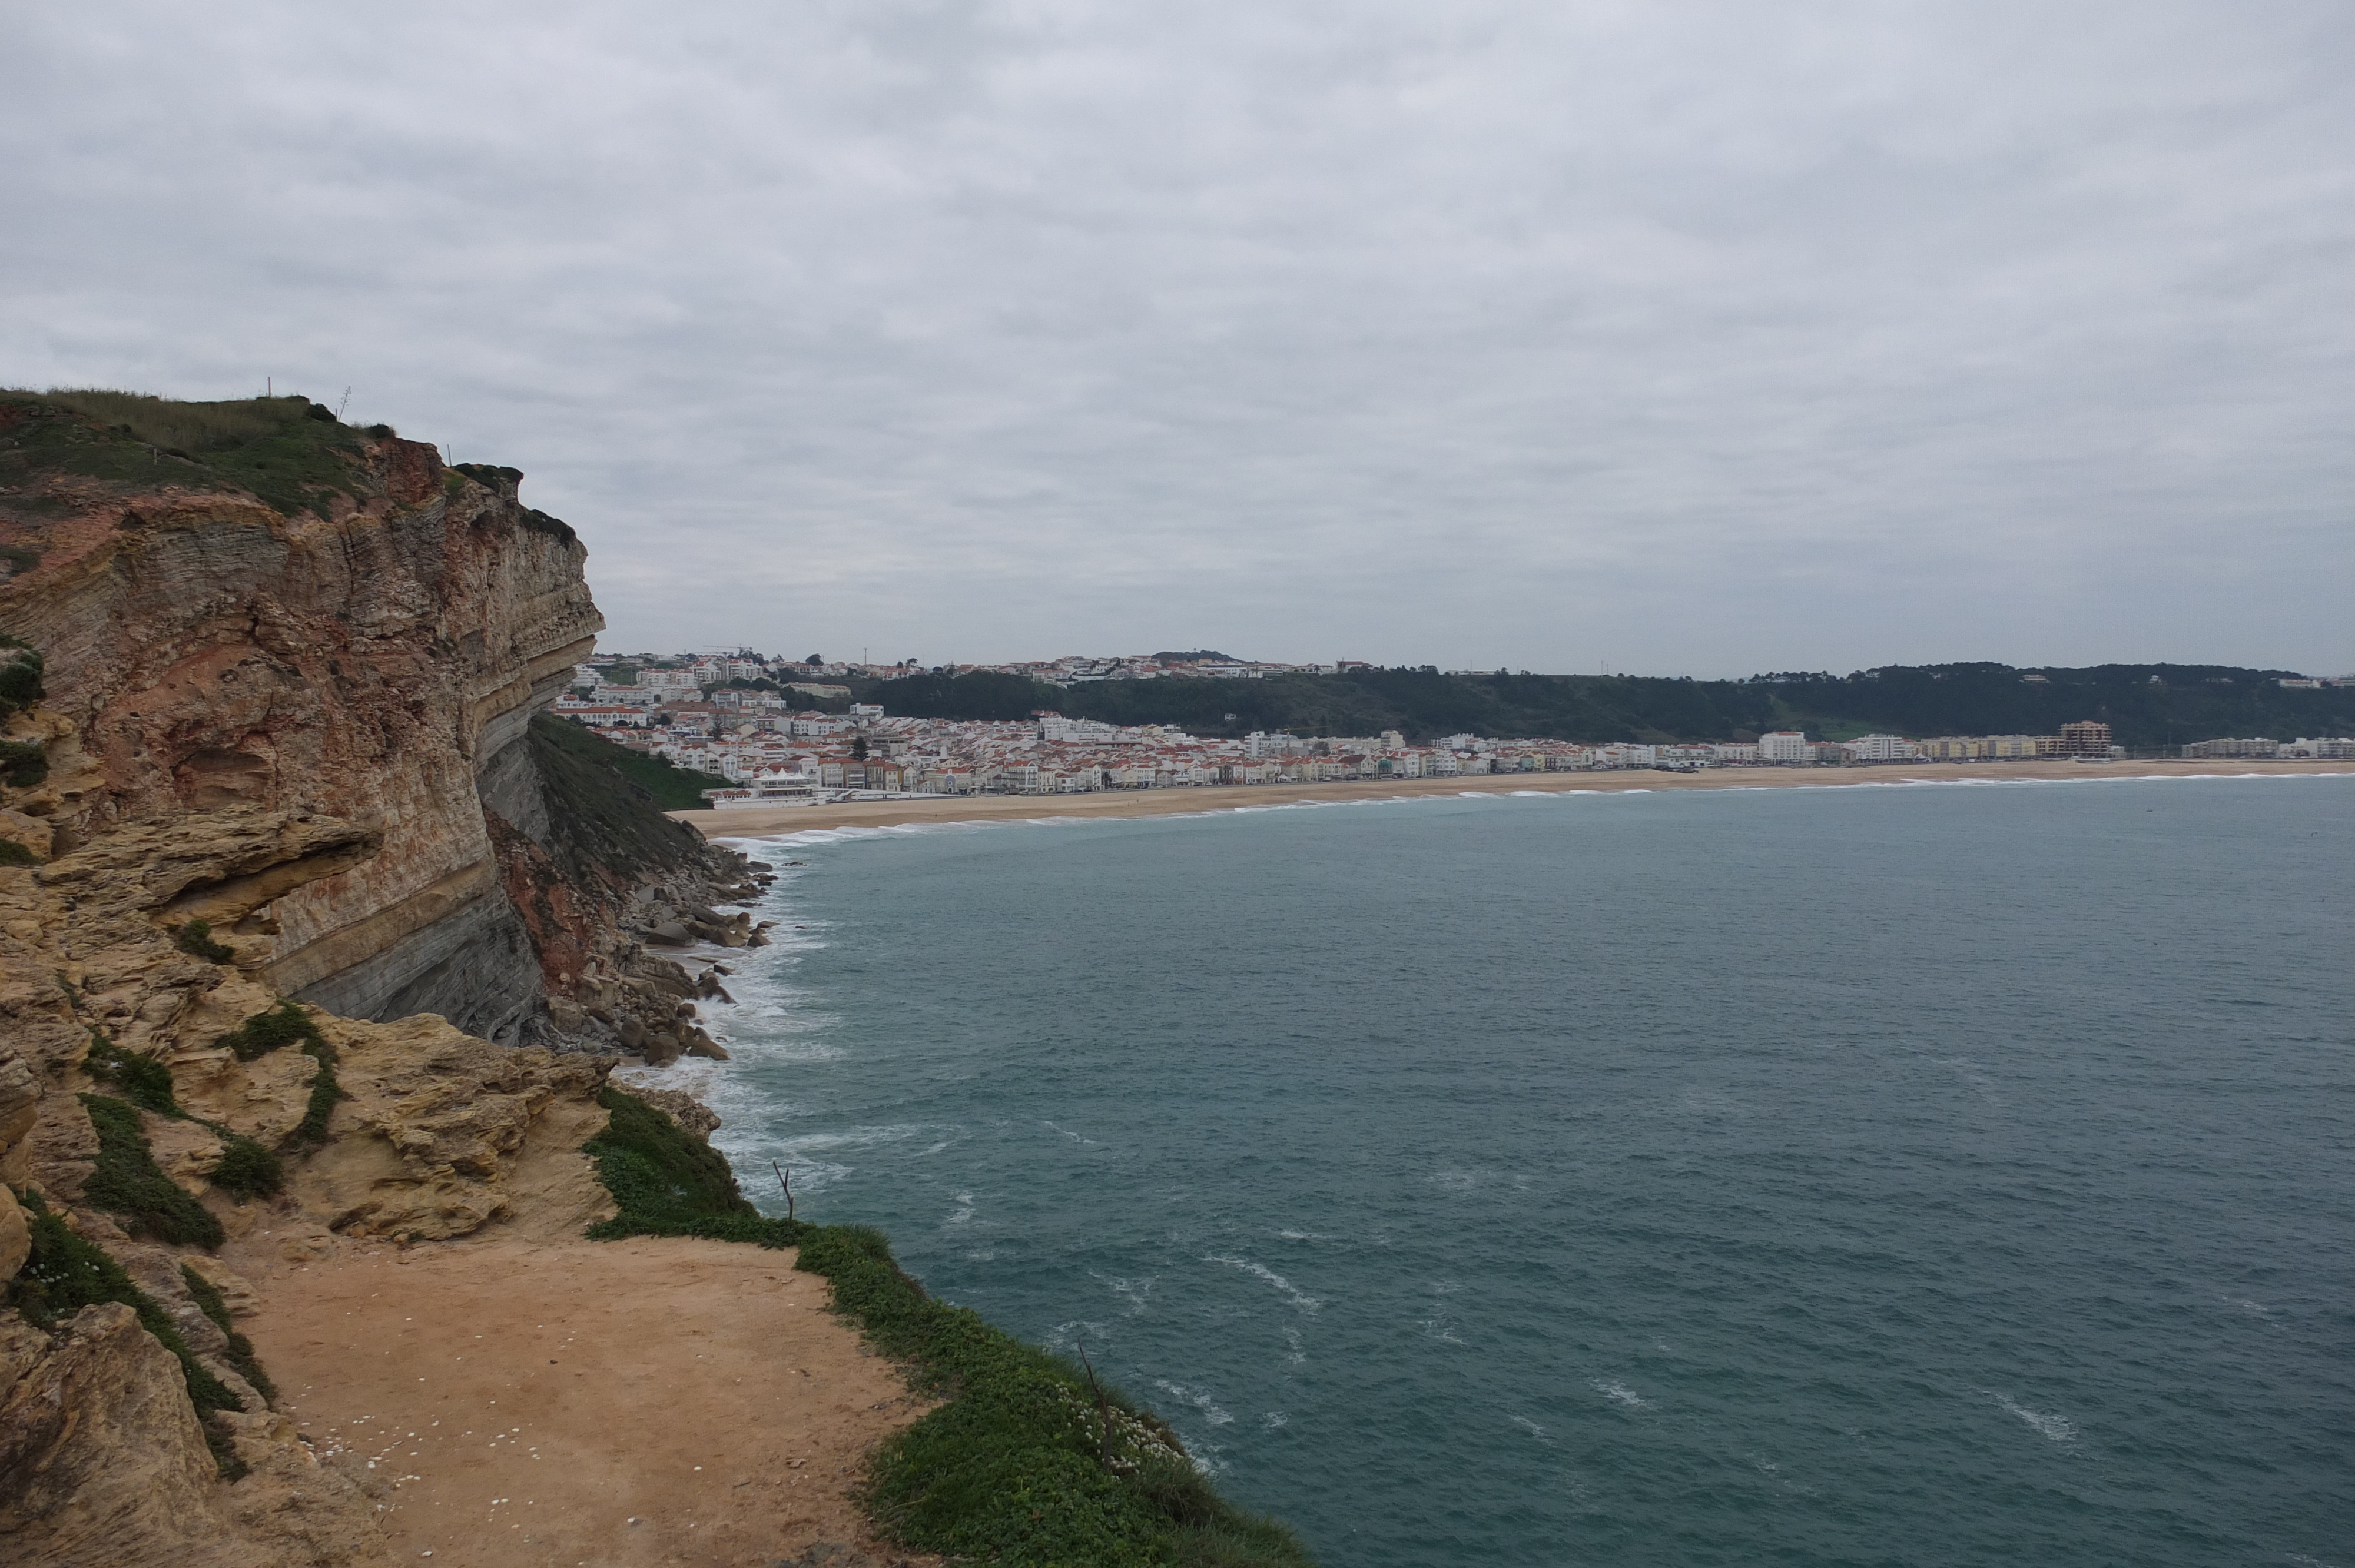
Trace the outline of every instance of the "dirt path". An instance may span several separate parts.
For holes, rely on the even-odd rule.
[[[395,1558],[442,1568],[651,1568],[659,1563],[762,1568],[784,1561],[855,1564],[928,1562],[872,1546],[845,1490],[868,1446],[922,1413],[890,1363],[862,1352],[854,1331],[826,1312],[826,1282],[793,1269],[792,1254],[686,1238],[535,1245],[507,1239],[394,1249],[349,1246],[311,1264],[263,1263],[258,1249],[233,1261],[260,1287],[263,1308],[242,1325],[318,1456],[374,1484]]]
[[[1725,768],[1687,775],[1651,770],[1529,774],[1291,785],[1220,786],[1062,795],[973,796],[669,812],[712,838],[747,837],[833,827],[1081,817],[1135,817],[1305,803],[1486,793],[1704,789],[2036,779],[2066,779],[2349,772],[2345,762],[2168,761],[2087,764],[2056,760],[1953,764],[1924,763],[1844,768]]]

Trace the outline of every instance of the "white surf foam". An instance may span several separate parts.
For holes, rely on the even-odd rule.
[[[1203,1261],[1231,1267],[1263,1279],[1286,1297],[1296,1307],[1305,1311],[1314,1312],[1321,1308],[1321,1301],[1298,1289],[1282,1276],[1255,1262],[1244,1259],[1219,1255],[1205,1256]]]
[[[1176,1398],[1197,1408],[1212,1425],[1223,1425],[1232,1422],[1234,1416],[1217,1404],[1212,1393],[1206,1389],[1194,1389],[1165,1380],[1156,1380],[1156,1386]]]
[[[2039,1413],[2020,1405],[2007,1395],[1998,1393],[1994,1397],[1998,1405],[2050,1441],[2063,1444],[2074,1442],[2076,1430],[2072,1421],[2056,1413]]]
[[[1590,1385],[1612,1400],[1636,1409],[1648,1408],[1651,1403],[1619,1383],[1606,1380],[1592,1380]]]

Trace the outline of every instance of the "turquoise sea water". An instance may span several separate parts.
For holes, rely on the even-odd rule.
[[[760,851],[793,868],[770,896],[781,945],[747,957],[719,1019],[739,1059],[689,1070],[729,1120],[719,1138],[757,1194],[786,1161],[805,1216],[879,1224],[930,1287],[1028,1339],[1074,1346],[1171,1421],[1231,1497],[1294,1522],[1327,1564],[2355,1563],[2355,777],[1458,799],[1132,821],[810,837]]]

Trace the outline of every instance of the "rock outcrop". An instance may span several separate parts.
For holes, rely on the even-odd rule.
[[[0,395],[0,1561],[69,1565],[165,1563],[269,1568],[384,1562],[368,1482],[320,1459],[285,1418],[232,1321],[253,1291],[212,1255],[226,1237],[294,1261],[355,1246],[403,1246],[500,1227],[571,1236],[612,1210],[580,1146],[606,1122],[596,1098],[623,1042],[654,1056],[717,1045],[693,1022],[694,1000],[719,983],[646,949],[643,929],[687,915],[719,947],[757,938],[749,920],[709,906],[755,891],[750,868],[639,802],[591,789],[535,720],[601,627],[570,529],[520,504],[513,470],[445,469],[431,446],[344,428],[314,404],[224,406],[256,431],[231,473],[60,403]]]

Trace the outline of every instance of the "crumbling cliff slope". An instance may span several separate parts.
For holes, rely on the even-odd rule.
[[[0,397],[0,1563],[327,1564],[383,1561],[370,1479],[322,1464],[284,1418],[236,1322],[253,1294],[215,1258],[224,1240],[262,1241],[288,1258],[464,1235],[496,1224],[570,1235],[609,1211],[579,1146],[605,1122],[595,1098],[623,1043],[659,1055],[716,1047],[692,1020],[698,982],[645,939],[757,940],[749,917],[709,907],[754,890],[746,863],[627,800],[590,803],[643,825],[634,841],[584,826],[577,757],[545,773],[532,724],[601,627],[571,529],[520,503],[514,470],[444,467],[432,447],[346,426],[301,398],[191,407],[119,396]]]

